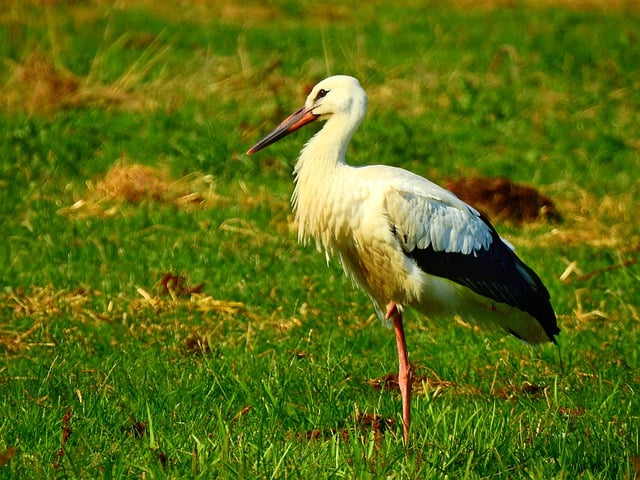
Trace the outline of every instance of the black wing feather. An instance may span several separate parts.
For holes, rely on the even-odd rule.
[[[481,217],[491,231],[492,241],[487,249],[479,249],[470,254],[451,252],[437,251],[430,245],[423,249],[416,248],[406,254],[415,260],[423,271],[436,276],[446,278],[466,287],[481,295],[517,308],[533,316],[541,325],[551,340],[555,341],[554,336],[559,333],[555,314],[550,302],[550,294],[536,273],[519,259],[515,253],[502,241],[496,231],[486,219]]]

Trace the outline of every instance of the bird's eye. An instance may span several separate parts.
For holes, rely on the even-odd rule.
[[[315,100],[316,101],[324,97],[328,94],[328,91],[323,89],[320,89],[317,94]]]

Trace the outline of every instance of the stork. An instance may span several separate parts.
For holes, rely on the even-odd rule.
[[[536,273],[521,261],[484,216],[450,192],[418,175],[397,167],[378,165],[353,167],[345,162],[347,146],[366,113],[367,97],[358,80],[349,76],[339,75],[324,79],[313,88],[302,107],[283,120],[275,129],[246,152],[251,155],[315,120],[325,120],[325,124],[303,148],[294,169],[295,183],[292,201],[300,242],[314,240],[319,251],[324,249],[327,259],[337,255],[346,274],[367,292],[380,319],[393,325],[397,346],[399,365],[398,381],[401,393],[404,443],[408,445],[409,439],[412,368],[409,362],[403,323],[403,308],[410,305],[428,316],[460,316],[484,326],[496,326],[530,344],[554,341],[559,331],[548,291]]]

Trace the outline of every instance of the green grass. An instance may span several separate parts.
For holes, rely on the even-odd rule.
[[[7,68],[1,69],[0,222],[0,478],[636,478],[640,470],[640,271],[638,267],[640,139],[640,18],[632,4],[606,8],[535,7],[535,3],[465,9],[441,2],[379,2],[357,9],[334,2],[210,2],[164,2],[112,7],[90,0],[44,7],[16,0],[0,13],[0,53]],[[496,225],[547,283],[562,331],[558,345],[534,349],[496,333],[481,332],[446,319],[432,320],[409,313],[407,332],[412,361],[423,382],[414,398],[411,454],[402,445],[399,392],[374,389],[369,383],[398,368],[392,332],[373,319],[370,301],[313,248],[297,245],[288,203],[296,154],[313,129],[302,131],[250,159],[242,153],[303,101],[306,87],[335,72],[356,75],[369,93],[370,110],[348,153],[352,164],[383,163],[405,167],[440,182],[463,175],[503,176],[538,187],[555,201],[564,222]],[[100,191],[111,168],[144,164],[168,177],[165,196],[132,201]],[[177,283],[163,289],[169,272]]]

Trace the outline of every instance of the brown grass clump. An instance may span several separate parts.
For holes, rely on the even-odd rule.
[[[32,114],[36,112],[50,113],[61,107],[71,105],[78,92],[80,81],[77,77],[67,70],[58,68],[41,53],[36,52],[31,54],[25,62],[21,64],[16,63],[10,64],[11,73],[3,89],[5,106],[10,110],[21,108]]]
[[[194,173],[177,180],[172,179],[168,172],[160,169],[135,163],[129,164],[119,161],[100,179],[96,183],[88,182],[88,192],[85,199],[79,199],[71,206],[61,209],[60,213],[74,218],[90,216],[109,216],[114,215],[122,204],[136,205],[146,201],[151,201],[181,209],[199,209],[231,201],[213,191],[213,178],[209,175]]]
[[[171,182],[167,173],[152,167],[136,164],[128,165],[120,164],[116,164],[109,170],[104,178],[97,183],[95,191],[98,196],[125,201],[132,204],[136,204],[149,199],[161,202],[170,195]]]
[[[160,84],[151,85],[142,89],[141,78],[157,59],[142,65],[135,63],[112,84],[101,84],[91,73],[86,77],[79,77],[69,70],[49,59],[45,54],[35,51],[23,63],[8,62],[10,73],[4,85],[0,89],[5,109],[9,111],[25,111],[30,114],[41,114],[48,115],[62,109],[88,105],[103,106],[117,106],[131,111],[152,110],[161,105],[158,97],[148,94],[147,90],[160,90]]]

